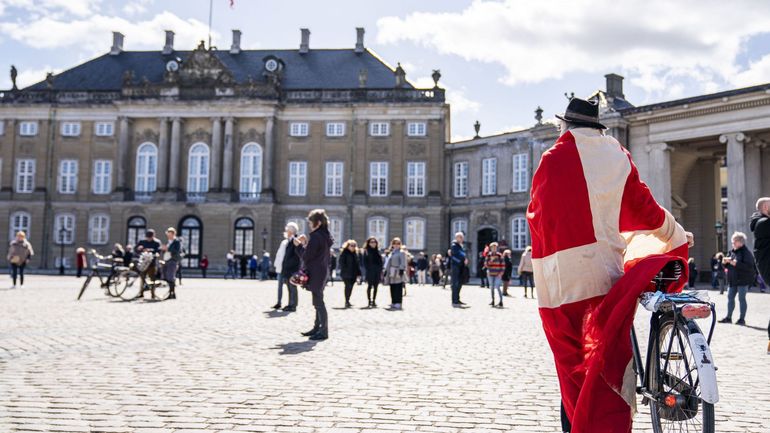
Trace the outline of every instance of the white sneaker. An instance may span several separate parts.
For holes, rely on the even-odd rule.
[[[16,289],[17,286],[15,284],[13,285],[12,285],[11,289]]]

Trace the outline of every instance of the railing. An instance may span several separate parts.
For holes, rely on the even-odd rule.
[[[186,202],[191,203],[201,203],[206,201],[206,197],[207,193],[205,192],[193,192],[189,191],[185,193],[185,198]]]
[[[148,202],[152,200],[152,197],[154,192],[152,191],[135,191],[134,194],[134,199],[135,201],[144,202]]]
[[[445,98],[445,90],[440,88],[428,89],[396,88],[390,89],[356,89],[300,90],[288,90],[283,92],[282,99],[287,102],[296,102],[309,103],[318,102],[322,103],[347,102],[444,102]]]
[[[240,202],[258,202],[261,196],[261,193],[257,192],[240,192],[238,196]]]

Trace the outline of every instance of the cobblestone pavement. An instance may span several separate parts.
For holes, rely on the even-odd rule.
[[[74,301],[80,279],[30,276],[24,289],[0,290],[0,431],[115,432],[173,432],[202,431],[357,432],[409,431],[426,432],[558,432],[558,393],[552,360],[544,338],[534,300],[522,298],[521,288],[514,288],[504,310],[490,309],[488,290],[467,286],[462,295],[472,308],[461,310],[450,308],[450,291],[439,288],[410,286],[402,311],[366,310],[364,286],[355,286],[352,310],[344,310],[341,283],[327,289],[331,333],[328,341],[315,344],[298,335],[313,324],[309,295],[302,291],[298,313],[272,313],[269,308],[275,301],[275,282],[189,280],[178,290],[179,300],[160,303],[113,301],[93,286],[80,302]],[[713,347],[719,370],[721,400],[717,407],[717,432],[769,432],[766,416],[770,405],[770,357],[766,353],[766,327],[770,312],[770,295],[749,293],[749,326],[718,325]],[[635,431],[648,432],[648,415],[642,411],[635,417]],[[712,292],[720,311],[724,311],[725,297]],[[388,290],[381,290],[379,304],[387,304]],[[638,326],[644,328],[646,314],[639,312]]]

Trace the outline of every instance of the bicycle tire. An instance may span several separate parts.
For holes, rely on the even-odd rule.
[[[123,301],[130,301],[136,299],[141,292],[143,283],[142,280],[137,272],[132,270],[128,270],[121,274],[121,278],[120,279],[122,287],[119,296]]]
[[[684,371],[684,359],[689,356],[688,363],[690,368],[686,373],[696,385],[693,391],[695,395],[700,395],[700,385],[697,380],[698,374],[692,356],[693,351],[690,347],[687,324],[684,319],[680,317],[675,320],[672,312],[660,317],[659,344],[650,351],[650,356],[661,366],[649,372],[649,378],[648,389],[653,392],[666,389],[670,383],[663,379],[664,372],[659,371],[664,368],[665,361],[661,353],[666,353],[670,337],[669,332],[676,332],[678,335],[669,355],[668,376],[669,380],[675,378],[681,381],[673,385],[689,387],[689,385],[681,382]],[[694,433],[715,433],[715,417],[713,404],[701,400],[695,412],[684,410],[674,410],[663,405],[654,399],[650,399],[650,411],[654,433],[671,433],[675,432]],[[683,350],[679,354],[682,359],[681,361],[671,360],[674,350]],[[685,421],[667,419],[685,417]],[[687,421],[697,420],[691,425],[686,425]],[[677,371],[683,373],[678,375]]]
[[[90,283],[93,274],[89,274],[84,282],[78,295],[77,298],[78,302],[80,300],[86,289]]]
[[[154,283],[154,290],[150,292],[152,292],[153,300],[162,301],[166,300],[170,295],[170,287],[167,281],[158,279]]]
[[[123,293],[126,289],[125,280],[128,276],[129,270],[123,270],[115,273],[112,277],[111,283],[108,287],[108,291],[109,295],[116,298],[120,298]]]

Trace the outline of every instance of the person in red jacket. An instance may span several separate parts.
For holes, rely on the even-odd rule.
[[[87,258],[85,249],[81,247],[76,249],[76,269],[77,275],[76,273],[77,278],[80,278],[84,269],[88,266],[87,262]]]
[[[484,266],[486,269],[488,281],[492,299],[491,306],[496,307],[503,308],[503,293],[501,289],[501,278],[505,270],[506,266],[503,254],[500,253],[498,243],[493,241],[489,246],[485,257]],[[499,304],[495,304],[495,291],[497,291],[499,296]]]
[[[209,260],[207,256],[208,255],[203,255],[199,263],[199,266],[201,270],[203,278],[207,278],[207,270],[209,266]]]

